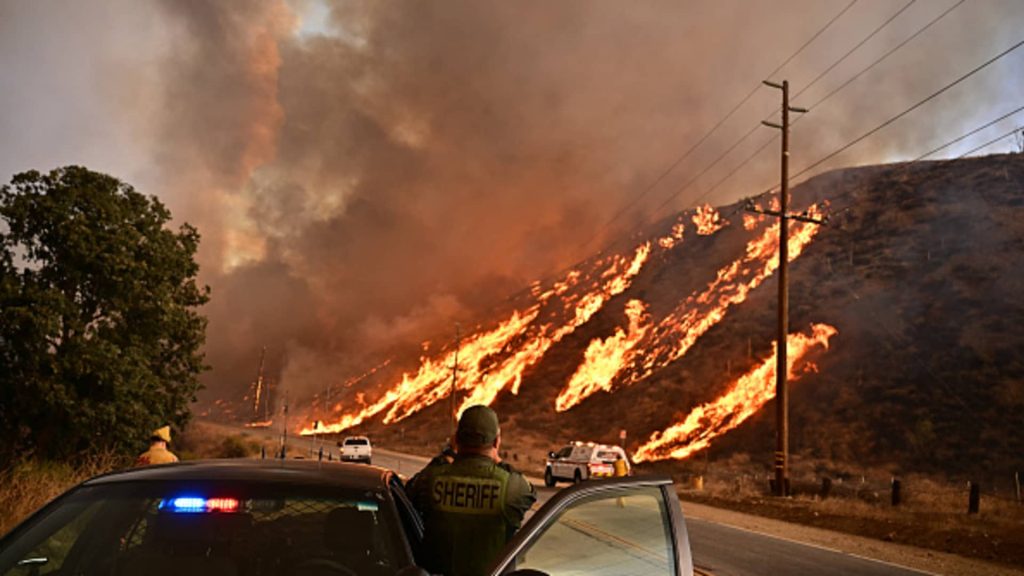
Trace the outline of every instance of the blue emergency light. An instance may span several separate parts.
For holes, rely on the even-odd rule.
[[[222,512],[236,512],[239,508],[239,501],[234,498],[206,498],[195,496],[181,496],[176,498],[162,499],[159,505],[158,509],[178,513],[199,513]]]

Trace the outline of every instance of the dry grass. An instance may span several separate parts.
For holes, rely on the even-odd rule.
[[[1024,508],[1006,493],[999,493],[982,487],[979,514],[968,514],[968,484],[918,475],[901,476],[901,503],[894,507],[891,503],[892,476],[883,469],[859,469],[854,473],[832,469],[825,475],[819,463],[799,462],[791,469],[791,486],[794,497],[779,499],[770,496],[768,472],[742,455],[676,474],[685,499],[792,522],[1004,563],[1015,566],[1024,566]],[[831,489],[827,497],[822,497],[822,476],[833,477]],[[692,478],[703,476],[703,490],[693,490]]]
[[[91,477],[133,464],[133,458],[106,453],[84,458],[76,462],[51,462],[32,460],[19,463],[0,473],[0,534],[5,534],[31,513],[71,487]],[[183,460],[211,458],[237,458],[250,457],[259,453],[260,445],[245,434],[226,434],[212,427],[199,423],[192,423],[187,430],[176,438],[171,448]]]
[[[245,433],[239,434],[227,433],[215,426],[200,422],[193,422],[188,427],[176,440],[172,448],[181,460],[189,460],[215,458],[245,458],[257,455],[260,451],[260,443]]]
[[[125,466],[127,462],[124,458],[108,453],[85,458],[76,463],[27,461],[18,464],[0,474],[0,534],[6,533],[31,513],[69,488],[91,477]]]

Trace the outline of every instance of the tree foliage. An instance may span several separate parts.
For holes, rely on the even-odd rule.
[[[184,425],[199,385],[198,376],[202,371],[206,320],[197,309],[208,300],[208,288],[196,286],[198,232],[186,223],[175,232],[167,227],[172,215],[155,197],[147,197],[115,178],[80,167],[64,167],[45,174],[34,171],[19,174],[0,190],[0,429],[0,465],[30,454],[53,459],[84,451],[108,449],[130,452],[143,448],[148,432],[162,424]]]

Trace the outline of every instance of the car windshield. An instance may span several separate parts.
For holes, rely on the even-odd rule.
[[[143,483],[94,486],[80,489],[58,502],[49,512],[26,528],[15,541],[0,552],[0,575],[69,574],[136,576],[183,574],[254,575],[392,574],[409,563],[403,538],[395,525],[388,500],[376,492],[351,490],[309,491],[224,483],[199,483],[181,484]]]
[[[344,441],[344,445],[348,445],[349,446],[353,445],[362,446],[369,445],[368,439],[362,438],[349,438]]]
[[[598,459],[605,461],[612,461],[616,460],[618,456],[618,452],[605,450],[603,451],[599,451],[597,454]]]

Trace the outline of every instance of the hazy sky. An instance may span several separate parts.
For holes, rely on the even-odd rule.
[[[644,198],[638,195],[851,0],[797,0],[436,2],[64,0],[0,0],[0,177],[6,183],[15,172],[78,163],[116,176],[165,201],[178,219],[196,223],[203,235],[203,281],[211,285],[208,384],[213,392],[239,390],[251,378],[260,345],[268,345],[272,371],[297,387],[360,372],[391,348],[445,335],[453,320],[475,321],[495,303],[535,279],[578,260],[641,223],[691,206],[700,195],[719,205],[762,190],[778,179],[775,145],[710,193],[711,188],[774,133],[760,129],[680,195],[672,195],[778,105],[778,93],[764,87]],[[807,115],[793,130],[793,173],[890,117],[1024,38],[1024,1],[967,0],[937,24]],[[1024,47],[836,159],[827,167],[908,159],[1024,103]],[[905,4],[908,0],[860,0],[778,74],[800,91]],[[794,101],[809,106],[958,1],[919,0]],[[1020,114],[949,150],[954,156],[1011,128],[1024,119]],[[631,210],[611,226],[603,225],[630,201]]]

